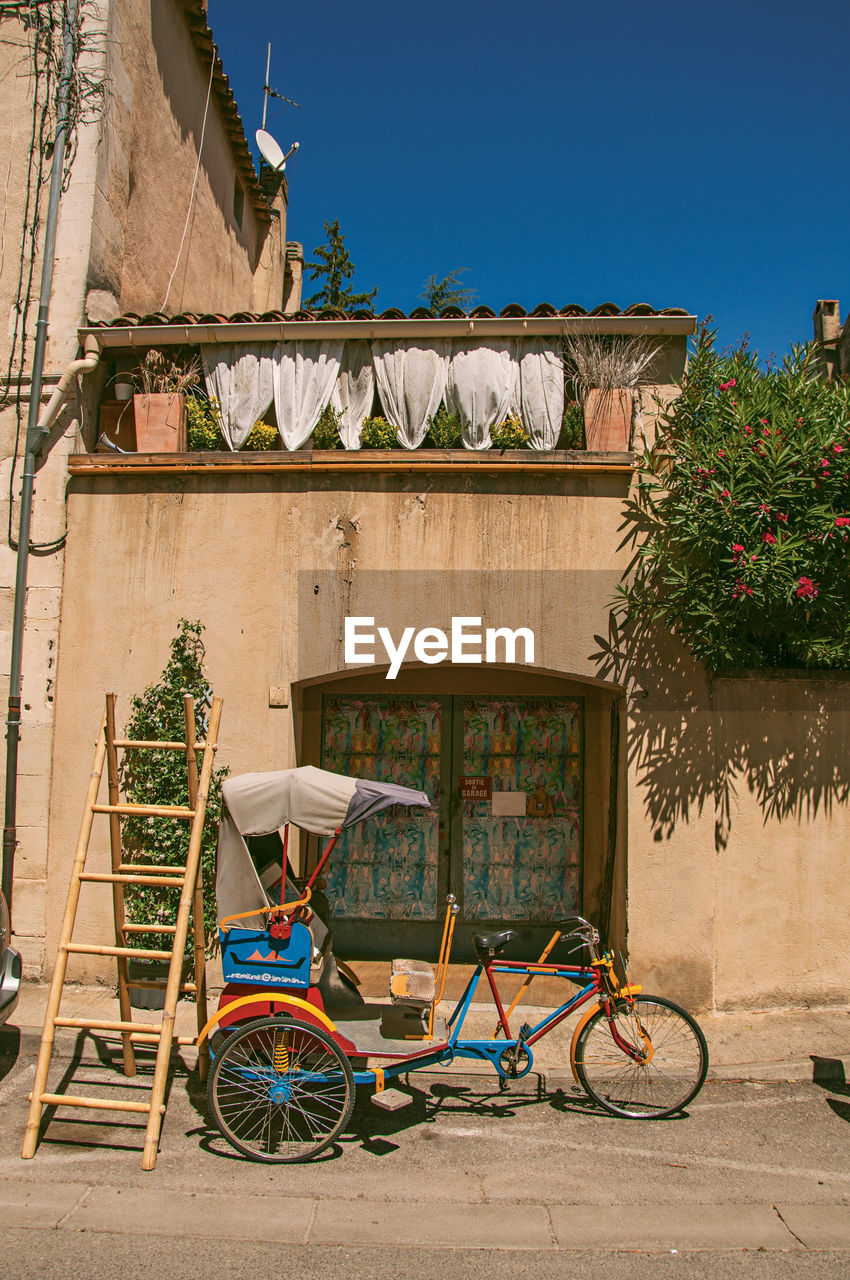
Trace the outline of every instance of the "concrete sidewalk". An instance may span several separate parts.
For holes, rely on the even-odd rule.
[[[723,1079],[805,1081],[850,1080],[850,1005],[803,1009],[770,1009],[724,1013],[700,1013],[697,1018],[709,1046],[710,1078]],[[19,1003],[8,1025],[19,1028],[21,1052],[38,1053],[49,987],[44,983],[23,983]],[[64,988],[61,1016],[119,1019],[118,1003],[112,988],[68,985]],[[534,1069],[544,1074],[569,1070],[569,1045],[576,1019],[569,1019],[534,1046]],[[496,1017],[491,1004],[472,1005],[465,1028],[470,1037],[491,1035]],[[183,1001],[178,1005],[176,1031],[180,1035],[195,1035],[198,1028],[195,1004]],[[547,1011],[533,1006],[520,1007],[512,1017],[512,1023],[537,1022]],[[57,1030],[56,1053],[73,1044],[76,1032]],[[133,1016],[138,1020],[159,1022],[159,1014],[139,1010]],[[210,1015],[217,1007],[219,990],[211,989],[208,1002]]]

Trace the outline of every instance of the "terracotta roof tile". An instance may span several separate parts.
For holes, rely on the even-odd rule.
[[[367,308],[359,308],[348,311],[332,308],[317,310],[303,309],[289,313],[273,310],[258,314],[242,311],[229,315],[221,313],[183,313],[171,316],[158,312],[142,316],[130,312],[111,321],[91,323],[88,328],[152,327],[194,324],[215,325],[292,321],[305,322],[324,320],[391,320],[468,319],[503,318],[607,317],[686,316],[692,314],[683,308],[657,309],[646,303],[636,303],[623,310],[611,302],[603,303],[589,311],[578,303],[567,304],[559,309],[544,301],[528,312],[518,304],[509,304],[498,313],[482,303],[468,312],[456,306],[445,307],[436,315],[424,306],[419,306],[407,313],[398,308],[389,308],[378,314]]]

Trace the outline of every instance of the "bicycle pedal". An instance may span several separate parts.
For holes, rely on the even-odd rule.
[[[519,1041],[525,1041],[530,1037],[533,1031],[533,1027],[527,1023],[523,1023],[519,1032]]]

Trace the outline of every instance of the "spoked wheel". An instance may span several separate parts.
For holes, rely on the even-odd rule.
[[[231,1145],[252,1160],[266,1162],[298,1162],[314,1157],[332,1143],[349,1121],[354,1103],[354,1079],[349,1061],[326,1032],[299,1020],[270,1017],[256,1020],[228,1036],[215,1057],[209,1077],[208,1096],[214,1120]]]
[[[681,1110],[695,1097],[704,1082],[708,1067],[708,1050],[702,1031],[690,1015],[671,1001],[655,996],[637,996],[632,1003],[622,998],[614,1003],[616,1026],[621,1039],[641,1052],[641,1061],[636,1061],[622,1051],[614,1040],[604,1010],[600,1010],[590,1018],[580,1034],[575,1048],[574,1065],[580,1083],[589,1096],[611,1113],[632,1118],[662,1118]]]

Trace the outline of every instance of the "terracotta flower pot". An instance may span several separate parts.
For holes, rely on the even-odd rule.
[[[185,397],[178,393],[163,394],[135,394],[133,400],[137,451],[143,453],[186,452],[186,412]]]
[[[588,393],[584,408],[586,444],[587,450],[597,452],[615,451],[620,452],[628,451],[630,443],[633,400],[633,392],[623,389],[601,389],[593,388]]]

